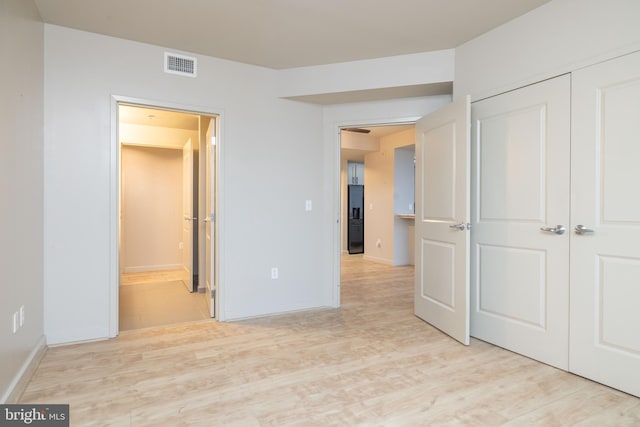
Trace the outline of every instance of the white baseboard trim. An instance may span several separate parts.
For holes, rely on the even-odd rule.
[[[13,404],[18,402],[25,390],[32,376],[46,352],[47,348],[45,336],[42,335],[35,347],[31,352],[14,378],[0,401],[3,404]]]
[[[136,273],[153,271],[174,270],[180,270],[184,269],[183,264],[168,264],[164,265],[154,265],[138,266],[124,267],[123,270],[124,273]]]

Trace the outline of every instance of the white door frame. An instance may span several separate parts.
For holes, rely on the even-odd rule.
[[[108,336],[112,338],[119,334],[119,278],[120,274],[119,257],[120,232],[119,225],[120,202],[119,198],[120,188],[120,153],[118,133],[118,104],[123,103],[144,107],[162,109],[201,115],[216,116],[220,122],[218,126],[219,134],[217,142],[219,151],[216,158],[218,175],[218,192],[217,199],[219,203],[216,215],[216,221],[218,225],[218,232],[216,236],[216,242],[218,257],[218,266],[214,272],[218,286],[216,298],[217,308],[217,321],[225,320],[223,279],[224,275],[224,240],[225,236],[224,227],[224,198],[225,194],[224,167],[224,144],[222,143],[224,134],[224,111],[220,109],[213,109],[201,106],[192,106],[169,102],[111,95],[111,125],[109,179],[109,259],[109,296],[108,307],[109,325]]]
[[[332,127],[334,131],[333,154],[333,211],[335,216],[332,218],[335,228],[334,228],[332,248],[333,248],[333,276],[332,299],[332,307],[340,307],[341,302],[340,298],[341,284],[341,248],[342,226],[341,194],[342,190],[341,185],[341,131],[343,128],[358,127],[372,127],[400,125],[411,125],[416,123],[422,116],[408,116],[386,119],[375,119],[353,120],[334,122]]]

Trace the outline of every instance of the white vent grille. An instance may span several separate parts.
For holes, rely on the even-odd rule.
[[[165,72],[168,73],[175,74],[192,77],[197,77],[197,62],[195,57],[191,57],[177,54],[173,53],[165,52]]]

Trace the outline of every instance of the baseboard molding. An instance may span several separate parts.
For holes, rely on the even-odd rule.
[[[138,266],[124,267],[123,270],[124,273],[138,273],[154,271],[175,270],[180,270],[184,269],[183,264],[169,264],[165,265],[154,265]]]
[[[31,352],[14,378],[8,389],[2,397],[0,403],[7,404],[13,404],[18,402],[25,390],[32,376],[46,352],[47,348],[45,336],[42,334],[35,348]]]

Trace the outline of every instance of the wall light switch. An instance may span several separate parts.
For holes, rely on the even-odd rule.
[[[311,211],[312,209],[312,200],[306,200],[305,205],[305,210],[307,211]]]
[[[21,328],[24,324],[25,320],[25,310],[24,305],[22,305],[19,310],[19,325]]]

